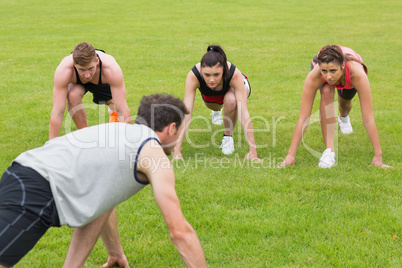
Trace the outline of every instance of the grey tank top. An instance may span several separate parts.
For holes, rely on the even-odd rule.
[[[24,166],[32,168],[49,181],[59,215],[61,225],[67,225],[71,227],[81,227],[134,195],[148,184],[139,180],[136,175],[137,157],[143,145],[150,139],[154,139],[161,143],[154,131],[143,125],[135,125],[123,123],[110,123],[84,128],[48,141],[41,147],[27,151],[18,156],[14,161]]]

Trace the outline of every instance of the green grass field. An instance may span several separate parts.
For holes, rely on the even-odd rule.
[[[203,131],[208,125],[200,117],[211,119],[197,92],[193,115],[201,119],[193,121],[189,138],[197,147],[185,142],[182,151],[185,162],[174,162],[177,191],[184,214],[200,238],[209,267],[402,267],[402,164],[401,87],[402,37],[400,33],[402,2],[394,0],[367,0],[326,2],[314,0],[194,1],[173,0],[145,1],[88,1],[0,0],[0,95],[2,115],[0,129],[1,173],[22,152],[42,145],[48,139],[48,126],[52,104],[53,73],[61,59],[70,53],[77,43],[86,41],[114,56],[123,70],[127,92],[127,100],[134,117],[141,97],[153,93],[170,93],[183,99],[185,78],[192,66],[200,60],[208,44],[220,44],[225,50],[229,60],[248,76],[252,87],[248,108],[253,120],[259,156],[265,160],[260,165],[242,160],[249,150],[241,130],[237,128],[234,134],[236,150],[235,155],[224,156],[214,143],[219,145],[222,127],[213,126],[210,132]],[[373,150],[361,119],[359,100],[355,98],[351,117],[354,133],[345,137],[340,132],[336,139],[338,165],[328,170],[318,168],[318,160],[311,151],[320,153],[325,150],[318,121],[312,120],[296,156],[296,165],[282,169],[274,168],[286,156],[299,113],[303,83],[310,69],[311,58],[326,44],[337,44],[351,47],[361,55],[368,67],[373,99],[374,113],[382,147],[384,163],[392,165],[393,169],[384,169],[370,166]],[[167,229],[153,199],[151,188],[147,188],[117,208],[120,236],[131,267],[183,267],[181,260],[169,238]],[[73,229],[63,227],[50,229],[34,248],[16,267],[62,267]],[[90,126],[107,121],[106,107],[93,105],[91,95],[84,98]],[[86,263],[86,267],[100,267],[107,260],[107,252],[99,240]],[[63,133],[71,131],[69,117],[66,112]],[[319,93],[313,107],[313,118],[318,116]]]

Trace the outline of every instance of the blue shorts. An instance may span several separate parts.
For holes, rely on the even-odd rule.
[[[350,88],[352,89],[342,89],[344,90],[337,89],[338,95],[342,98],[347,100],[351,100],[355,96],[357,92],[355,88]],[[312,71],[317,63],[317,54],[313,59],[311,63],[311,69]]]
[[[15,264],[32,249],[37,242],[51,226],[60,226],[57,210],[54,201],[49,182],[34,170],[20,165],[14,162],[4,173],[0,181],[0,264],[7,267],[11,267]]]
[[[83,86],[85,90],[85,95],[89,90],[93,95],[93,102],[97,104],[104,104],[108,101],[112,99],[112,95],[111,91],[110,86],[109,84],[103,84],[97,85],[90,83],[86,83],[88,84],[83,84]]]

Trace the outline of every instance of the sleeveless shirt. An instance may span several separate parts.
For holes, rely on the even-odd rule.
[[[61,225],[67,225],[71,227],[78,227],[83,226],[132,196],[148,184],[140,181],[136,175],[137,159],[143,145],[151,139],[159,140],[155,132],[151,129],[143,125],[119,123],[92,126],[84,128],[60,137],[49,140],[41,147],[27,151],[19,155],[14,161],[24,166],[32,168],[49,181],[59,216]]]
[[[102,85],[102,62],[98,54],[97,55],[97,56],[99,60],[99,77],[98,84],[96,84],[96,85],[90,82],[89,82],[85,84],[83,84],[79,77],[79,75],[77,70],[74,65],[73,67],[75,71],[77,82],[77,84],[84,85],[94,85],[92,86]]]
[[[197,78],[200,84],[200,85],[199,89],[202,95],[209,96],[220,96],[224,95],[229,91],[230,87],[230,82],[232,78],[236,68],[237,67],[233,64],[232,63],[229,72],[229,76],[228,78],[224,80],[222,89],[218,91],[213,90],[206,85],[205,81],[202,76],[199,72],[195,64],[193,68],[192,67],[192,71]]]
[[[350,67],[348,62],[345,62],[345,77],[346,83],[344,87],[342,84],[338,85],[332,85],[336,88],[342,91],[344,90],[342,89],[350,89],[354,88],[352,84],[351,85],[351,80]],[[363,61],[360,55],[350,48],[341,46],[339,46],[341,49],[343,54],[345,55],[349,55],[353,57],[363,63]],[[327,82],[324,78],[322,74],[321,75],[324,82],[325,83]]]

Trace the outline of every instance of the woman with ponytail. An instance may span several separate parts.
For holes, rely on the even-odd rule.
[[[224,124],[224,134],[221,147],[223,154],[228,155],[234,153],[234,142],[232,136],[233,131],[238,118],[247,138],[249,146],[249,152],[245,158],[256,161],[260,161],[257,155],[252,125],[247,107],[247,99],[251,92],[250,85],[246,76],[239,71],[234,64],[227,61],[226,54],[220,46],[214,45],[209,45],[206,54],[202,57],[201,62],[196,64],[188,74],[186,80],[184,101],[190,114],[186,115],[182,136],[184,136],[190,124],[195,98],[197,88],[200,90],[204,103],[208,109],[212,110],[212,123],[218,125]],[[181,152],[181,147],[184,139],[181,139],[176,146],[174,152],[173,160],[183,160]]]
[[[363,122],[374,150],[374,156],[372,161],[372,165],[386,167],[390,167],[382,163],[382,155],[377,128],[374,120],[371,93],[369,81],[367,76],[368,70],[359,54],[349,48],[336,45],[327,45],[321,49],[319,53],[315,56],[311,64],[311,71],[308,75],[305,81],[303,90],[300,115],[294,131],[289,151],[281,166],[292,165],[295,163],[295,159],[296,151],[309,122],[315,96],[319,88],[321,94],[320,111],[321,129],[326,148],[318,164],[322,168],[330,168],[335,164],[334,137],[336,123],[335,112],[333,107],[335,88],[337,89],[338,95],[338,106],[340,115],[338,118],[338,123],[343,134],[348,134],[353,132],[349,116],[352,106],[352,100],[357,92],[359,97]]]

